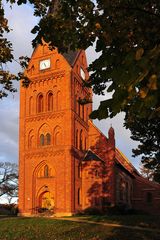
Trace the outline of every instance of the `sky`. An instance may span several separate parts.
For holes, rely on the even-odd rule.
[[[19,124],[18,120],[19,116],[19,92],[12,94],[0,101],[0,161],[18,162],[18,142],[19,144],[18,136]],[[19,56],[24,56],[26,55],[30,57],[33,51],[31,42],[34,37],[30,32],[34,25],[37,23],[38,19],[33,16],[33,10],[31,5],[18,6],[14,5],[11,11],[8,4],[5,5],[6,15],[9,21],[9,25],[12,31],[7,37],[13,43],[14,55],[15,59],[18,59]],[[124,114],[118,114],[115,118],[111,119],[107,119],[99,121],[98,120],[94,121],[95,125],[107,136],[108,135],[108,131],[111,125],[115,130],[116,145],[127,157],[132,163],[135,167],[139,167],[139,162],[138,158],[132,158],[132,148],[136,148],[137,143],[130,139],[130,131],[125,129],[123,125]],[[93,48],[89,48],[86,52],[87,54],[88,64],[97,56]],[[94,96],[93,103],[93,108],[97,108],[100,101],[104,100],[107,96],[100,96],[96,95],[98,96]],[[19,69],[19,65],[15,62],[6,66],[6,69],[16,73]],[[16,87],[19,88],[19,83],[16,83]]]

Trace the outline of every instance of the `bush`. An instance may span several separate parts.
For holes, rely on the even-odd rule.
[[[105,210],[105,214],[110,215],[120,215],[118,214],[122,215],[126,214],[126,206],[124,205],[121,205],[117,206],[111,206],[106,208]]]
[[[16,216],[18,213],[18,206],[15,204],[1,204],[0,206],[0,210],[1,214],[9,215]]]
[[[83,211],[84,215],[101,215],[102,214],[102,210],[95,207],[91,207],[87,208]]]
[[[129,208],[127,205],[123,204],[119,205],[109,207],[106,207],[104,212],[106,213],[104,214],[111,215],[135,215],[135,214],[139,215],[146,214],[142,211],[133,209],[134,208]]]
[[[43,217],[43,215],[46,216],[52,216],[54,213],[54,208],[50,209],[44,208],[39,208],[37,209],[38,213],[40,213]]]
[[[38,213],[44,213],[48,211],[48,209],[46,208],[38,208]]]

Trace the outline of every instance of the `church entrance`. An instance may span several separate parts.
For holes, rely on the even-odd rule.
[[[44,192],[40,195],[39,200],[40,204],[40,208],[45,211],[46,209],[46,211],[49,210],[53,210],[54,206],[55,205],[53,196],[50,195],[52,194],[48,191],[47,191],[45,192]]]

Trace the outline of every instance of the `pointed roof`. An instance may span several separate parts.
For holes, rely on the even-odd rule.
[[[92,160],[104,162],[102,159],[91,150],[90,149],[88,150],[87,151],[84,157],[83,161],[91,161]]]
[[[64,58],[66,59],[71,66],[73,66],[80,52],[78,49],[78,51],[74,51],[70,50],[66,53],[63,53]]]
[[[70,50],[66,53],[61,54],[64,56],[64,57],[68,62],[71,66],[73,66],[78,55],[80,51],[79,50],[75,51]],[[59,4],[60,6],[59,0],[52,0],[52,4],[50,8],[49,9],[48,13],[50,13],[54,15],[57,11],[59,7]]]
[[[137,170],[128,159],[117,147],[115,150],[115,159],[116,163],[123,167],[126,171],[133,175],[135,174],[140,176],[140,174]]]
[[[115,132],[113,127],[112,126],[109,128],[108,135],[115,135]]]

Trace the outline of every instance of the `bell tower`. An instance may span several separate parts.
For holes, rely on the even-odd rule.
[[[59,215],[70,215],[81,209],[80,199],[81,183],[81,178],[79,172],[80,157],[82,153],[88,146],[88,116],[92,109],[91,104],[83,105],[80,104],[80,98],[88,97],[91,93],[87,89],[82,86],[84,81],[88,79],[87,64],[85,53],[83,50],[74,52],[71,51],[65,54],[59,54],[57,49],[50,51],[46,43],[38,46],[33,53],[27,69],[26,73],[31,81],[28,88],[20,87],[20,124],[19,147],[19,207],[21,215],[30,215],[48,209]]]

